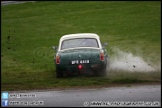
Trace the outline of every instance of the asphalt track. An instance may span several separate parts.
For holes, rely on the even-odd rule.
[[[1,5],[5,5],[16,4],[28,2],[36,2],[34,1],[1,1]]]
[[[109,107],[118,106],[116,107],[125,106],[127,107],[132,106],[143,106],[148,107],[155,106],[153,107],[160,106],[161,106],[161,85],[135,85],[137,86],[133,86],[127,87],[128,86],[118,87],[99,88],[93,89],[77,89],[53,90],[33,91],[25,91],[9,92],[9,97],[8,102],[9,107],[88,107],[101,107],[99,106]]]

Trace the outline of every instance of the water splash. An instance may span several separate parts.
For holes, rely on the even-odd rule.
[[[136,72],[153,72],[159,70],[161,70],[161,66],[160,68],[161,65],[159,65],[151,66],[151,64],[146,62],[147,61],[142,60],[144,59],[138,56],[135,56],[131,53],[124,52],[116,48],[113,48],[112,50],[114,54],[113,55],[109,57],[109,66],[108,71],[121,71]]]

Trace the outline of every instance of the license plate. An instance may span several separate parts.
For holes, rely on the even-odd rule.
[[[71,64],[88,64],[89,62],[89,60],[75,60],[71,61]]]

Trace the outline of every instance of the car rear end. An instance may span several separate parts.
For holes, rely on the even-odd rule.
[[[95,49],[83,48],[81,49],[76,49],[70,50],[63,52],[58,53],[57,57],[56,58],[56,66],[58,70],[64,74],[74,74],[78,73],[85,74],[95,74],[100,72],[101,73],[104,68],[105,70],[107,62],[106,57],[108,55],[105,55],[102,49]]]
[[[88,75],[104,73],[107,63],[107,52],[102,48],[99,37],[95,34],[84,34],[81,36],[77,34],[77,35],[64,36],[60,39],[58,51],[55,58],[56,70],[57,75],[58,77],[61,76],[61,77],[65,74],[88,74]]]

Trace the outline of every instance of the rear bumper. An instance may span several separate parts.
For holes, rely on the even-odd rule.
[[[98,71],[96,72],[101,71],[106,68],[106,64],[102,63],[104,64],[79,64],[64,66],[60,65],[56,65],[56,68],[60,71],[64,73],[74,73],[78,72],[81,73],[79,72],[84,73],[92,73]],[[82,67],[80,70],[79,65],[83,66]]]

